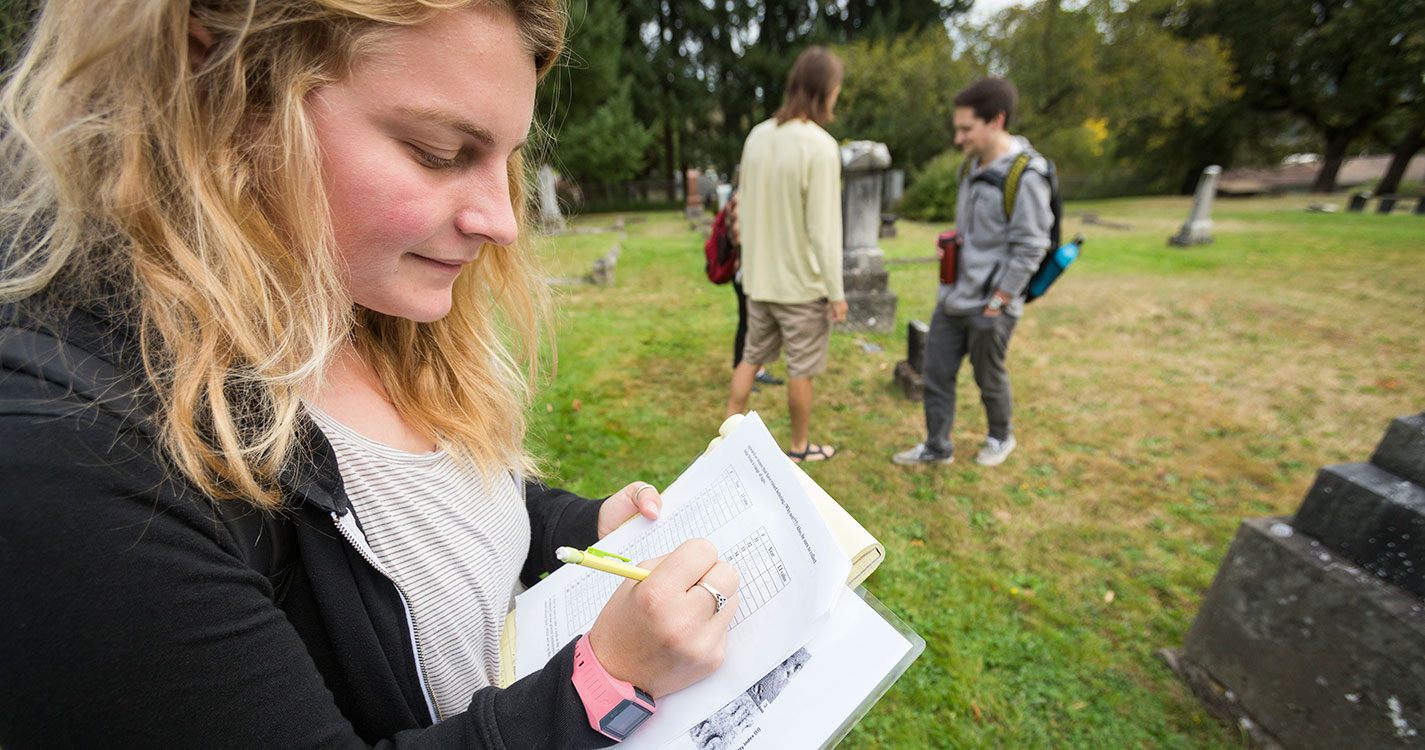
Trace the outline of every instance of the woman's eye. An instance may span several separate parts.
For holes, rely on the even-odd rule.
[[[433,169],[441,169],[453,167],[457,165],[460,157],[448,158],[441,157],[413,144],[409,144],[412,150],[420,161],[426,166]]]

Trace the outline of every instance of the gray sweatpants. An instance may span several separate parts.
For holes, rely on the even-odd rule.
[[[954,453],[950,437],[956,408],[956,382],[961,362],[968,355],[987,415],[989,436],[1002,440],[1007,439],[1012,431],[1011,419],[1013,400],[1006,364],[1007,350],[1017,318],[1006,314],[988,318],[982,314],[964,315],[947,315],[938,304],[932,316],[924,362],[924,407],[927,431],[926,446],[942,456]]]

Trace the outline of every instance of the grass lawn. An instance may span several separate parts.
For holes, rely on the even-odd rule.
[[[895,467],[889,457],[923,437],[923,412],[892,387],[892,369],[905,355],[906,323],[930,318],[937,274],[934,263],[889,264],[891,289],[901,299],[894,333],[833,335],[829,371],[817,379],[811,439],[836,444],[841,454],[808,472],[884,543],[889,556],[867,586],[927,639],[928,649],[844,742],[847,748],[1228,748],[1242,745],[1236,731],[1211,719],[1151,653],[1180,644],[1242,518],[1293,513],[1322,464],[1366,460],[1392,417],[1425,410],[1425,217],[1305,213],[1312,196],[1217,201],[1213,244],[1185,250],[1165,245],[1189,212],[1189,198],[1128,199],[1068,204],[1065,237],[1081,229],[1088,237],[1083,256],[1046,297],[1030,306],[1017,328],[1010,355],[1019,448],[1001,468],[983,470],[970,460],[984,439],[985,419],[967,364],[961,371],[956,464],[942,467]],[[533,410],[530,442],[558,484],[599,497],[636,478],[666,486],[710,439],[723,418],[736,316],[733,291],[709,284],[702,273],[702,237],[674,214],[653,214],[627,227],[614,287],[558,287],[558,370]],[[542,250],[550,276],[581,276],[619,234],[546,237]],[[937,226],[899,222],[899,237],[881,241],[888,259],[930,257]],[[750,402],[785,445],[788,427],[784,387],[763,386]],[[1132,229],[1079,226],[1085,210]],[[613,217],[594,216],[579,225],[609,224]]]

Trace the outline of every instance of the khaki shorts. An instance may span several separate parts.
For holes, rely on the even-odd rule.
[[[826,370],[830,334],[829,305],[826,299],[806,303],[784,304],[757,301],[748,299],[748,331],[744,354],[745,361],[761,365],[776,362],[784,345],[787,356],[787,375],[791,378],[809,378]]]

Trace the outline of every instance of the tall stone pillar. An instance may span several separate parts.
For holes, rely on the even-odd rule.
[[[838,325],[839,331],[865,331],[888,332],[894,328],[897,298],[888,288],[888,274],[884,267],[884,252],[878,247],[884,174],[891,162],[886,144],[870,141],[856,141],[841,147],[843,189],[842,196],[843,228],[843,272],[848,311],[847,322]]]
[[[540,204],[540,226],[547,230],[558,230],[566,228],[565,220],[559,208],[556,190],[556,174],[550,165],[542,165],[538,172],[538,185]]]
[[[1168,239],[1170,245],[1187,247],[1192,245],[1212,243],[1211,231],[1212,226],[1211,215],[1212,204],[1215,196],[1218,177],[1222,168],[1217,165],[1210,165],[1204,169],[1195,192],[1193,204],[1188,218],[1177,234]]]
[[[685,171],[684,179],[685,189],[685,217],[692,221],[701,218],[703,213],[703,204],[700,189],[700,169],[690,168]]]

